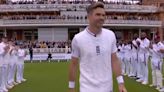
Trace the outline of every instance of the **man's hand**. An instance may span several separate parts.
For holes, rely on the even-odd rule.
[[[164,49],[160,49],[159,52],[164,53]]]
[[[69,92],[75,92],[75,88],[69,88]]]
[[[7,45],[8,46],[4,47],[5,53],[7,53],[9,51],[10,47]]]
[[[136,41],[137,45],[140,46],[140,42],[138,41]]]
[[[149,48],[153,49],[152,43],[151,45],[150,43]]]
[[[117,85],[119,86],[119,92],[127,92],[126,88],[125,88],[124,84],[120,83],[122,84]]]

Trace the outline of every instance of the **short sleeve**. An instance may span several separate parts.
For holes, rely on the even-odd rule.
[[[151,42],[147,39],[146,43],[146,47],[149,47],[150,43]]]
[[[19,57],[23,56],[21,54],[21,52],[22,51],[18,50],[18,57]]]
[[[113,38],[114,38],[112,42],[112,47],[111,52],[113,53],[117,52],[116,39],[116,37],[114,33],[113,34]]]
[[[164,49],[164,44],[162,43],[160,43],[160,49]]]
[[[157,47],[154,46],[153,50],[156,52],[157,52],[161,49],[160,48],[156,46]]]
[[[132,41],[133,45],[137,46],[137,44],[135,40]]]
[[[3,55],[5,51],[1,46],[0,49],[0,55]]]
[[[71,43],[72,47],[72,53],[71,51],[72,57],[74,57],[79,58],[80,56],[80,50],[75,36],[72,41],[72,45]]]
[[[144,49],[146,46],[147,45],[143,42],[140,43],[140,48]]]

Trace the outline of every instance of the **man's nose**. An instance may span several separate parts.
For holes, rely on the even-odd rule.
[[[100,19],[104,19],[105,17],[102,15],[100,15]]]

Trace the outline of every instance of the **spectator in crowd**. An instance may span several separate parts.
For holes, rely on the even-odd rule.
[[[86,16],[78,15],[71,15],[73,14],[67,15],[47,15],[49,14],[45,15],[28,15],[18,14],[20,15],[15,15],[5,16],[5,15],[0,17],[0,19],[11,20],[30,20],[45,19],[54,19],[59,20],[57,19],[64,20],[69,20],[73,21],[74,20],[79,20],[83,21],[84,18],[86,21]],[[107,15],[107,19],[109,20],[113,19],[114,20],[158,20],[158,18],[154,15],[147,16],[143,15],[128,15],[128,16],[124,14],[120,15],[113,15],[109,14],[111,15]]]
[[[64,0],[31,0],[33,1],[27,0],[18,0],[10,1],[10,0],[6,3],[9,4],[89,4],[97,1],[95,0],[66,0],[68,1]],[[110,4],[117,4],[121,5],[119,4],[124,5],[131,5],[136,4],[140,5],[141,3],[140,2],[136,2],[132,1],[133,2],[128,2],[125,0],[119,1],[107,0],[109,1],[104,0],[103,3]]]
[[[50,51],[49,51],[48,55],[47,60],[51,60],[52,59],[52,55]]]
[[[29,48],[30,59],[31,63],[33,59],[33,49],[32,44]]]

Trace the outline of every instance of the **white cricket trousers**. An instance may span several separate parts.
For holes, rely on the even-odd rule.
[[[7,80],[8,70],[8,66],[9,65],[5,64],[1,66],[0,67],[0,91],[1,91],[6,88]]]
[[[16,70],[16,64],[14,63],[10,64],[9,64],[8,77],[8,84],[10,84],[10,85],[14,82]]]
[[[20,81],[21,82],[23,78],[24,68],[24,63],[19,63],[18,65],[17,63],[16,69],[17,67],[16,77],[16,81],[19,82]]]
[[[162,66],[161,68],[162,64],[163,63],[159,60],[161,59],[152,59],[152,84],[158,87],[162,88],[163,86],[163,79],[162,81],[163,77],[161,70]],[[155,66],[153,63],[153,60],[157,60],[155,61],[159,64]]]
[[[141,69],[140,72],[143,82],[144,81],[148,82],[148,57],[150,57],[146,54],[142,53],[139,54],[140,68]]]

